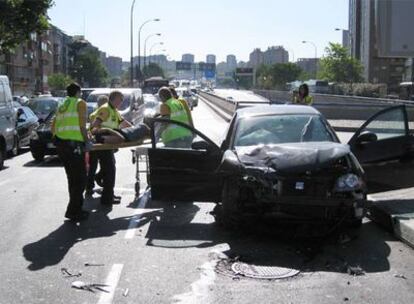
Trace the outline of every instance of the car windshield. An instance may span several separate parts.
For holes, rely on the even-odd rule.
[[[129,94],[123,94],[124,98],[122,103],[119,109],[117,110],[122,111],[123,111],[130,107],[130,99],[131,95]],[[99,96],[103,95],[108,96],[109,96],[109,93],[104,93],[100,94],[90,94],[87,99],[87,103],[93,103],[93,104],[97,103]]]
[[[243,118],[239,121],[234,140],[234,146],[250,146],[263,144],[267,145],[288,143],[326,141],[333,141],[332,135],[328,130],[328,128],[319,115],[299,114],[301,115],[273,115]]]
[[[56,110],[58,103],[55,99],[36,99],[29,102],[28,107],[35,113],[39,113],[46,114],[51,113],[51,112]]]

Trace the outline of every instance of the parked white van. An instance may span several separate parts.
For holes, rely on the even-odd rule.
[[[16,115],[14,109],[12,105],[12,96],[9,84],[9,81],[7,76],[0,75],[0,170],[3,169],[4,163],[7,153],[10,153],[17,156],[18,147],[18,143],[16,131]]]

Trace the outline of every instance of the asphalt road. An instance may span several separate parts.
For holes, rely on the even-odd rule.
[[[151,201],[149,192],[145,192],[139,200],[134,200],[134,183],[135,167],[132,163],[129,148],[117,152],[117,178],[116,193],[122,195],[122,204],[110,210],[100,207],[98,194],[85,202],[86,209],[93,211],[89,220],[78,225],[64,221],[63,216],[67,201],[67,186],[63,168],[56,158],[49,158],[42,164],[34,163],[29,152],[6,161],[6,169],[0,172],[0,228],[2,239],[0,246],[0,272],[2,283],[0,287],[0,303],[214,303],[414,303],[414,251],[369,221],[364,222],[359,238],[350,241],[333,237],[326,240],[315,239],[311,240],[289,239],[273,232],[273,227],[264,225],[260,231],[254,230],[255,224],[239,232],[226,231],[216,225],[210,213],[215,205],[211,203],[180,203]],[[300,273],[292,278],[278,281],[249,279],[232,274],[229,267],[234,259],[257,265],[298,269]],[[202,102],[193,112],[197,128],[218,142],[227,124]],[[71,283],[78,280],[88,283],[107,284],[107,292],[78,290],[71,288]],[[359,267],[365,275],[353,276],[346,272],[351,267]],[[72,274],[81,273],[80,277],[66,277],[61,268],[65,268]],[[95,266],[85,266],[86,262]]]

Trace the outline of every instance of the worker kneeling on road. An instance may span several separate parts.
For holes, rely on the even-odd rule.
[[[123,101],[123,94],[119,91],[112,91],[109,96],[109,102],[103,105],[99,108],[95,119],[92,123],[91,129],[93,134],[96,134],[100,128],[116,129],[120,129],[133,126],[130,123],[123,119],[117,109],[119,108]],[[105,150],[103,151],[97,151],[97,156],[101,166],[103,181],[103,190],[100,204],[112,206],[111,205],[120,203],[120,197],[115,196],[114,193],[116,170],[114,152],[114,150]]]
[[[81,209],[84,201],[83,193],[85,188],[87,175],[85,161],[85,151],[88,147],[89,143],[88,133],[86,128],[87,114],[87,103],[80,98],[81,94],[81,89],[78,84],[72,83],[67,88],[67,97],[62,105],[58,109],[54,120],[52,124],[52,128],[54,136],[54,142],[56,146],[58,155],[63,163],[67,177],[70,198],[65,215],[66,218],[77,221],[86,219],[88,216],[88,212]]]
[[[172,94],[168,87],[161,87],[158,93],[160,99],[162,103],[160,109],[160,113],[163,118],[167,118],[171,120],[183,123],[190,125],[190,118],[187,113],[183,105],[178,100],[174,99]],[[193,140],[193,135],[191,131],[178,125],[170,124],[164,128],[161,134],[162,141],[166,147],[179,148],[190,148]]]

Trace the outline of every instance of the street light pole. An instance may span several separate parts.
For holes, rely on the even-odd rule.
[[[157,36],[161,36],[161,33],[153,33],[155,34],[151,34],[146,37],[144,44],[144,67],[143,67],[145,70],[146,62],[146,57],[147,51],[146,53],[147,47],[147,41],[152,37]]]
[[[150,19],[141,24],[138,31],[138,68],[140,72],[141,70],[141,59],[140,61],[141,53],[141,33],[142,29],[147,23],[152,22],[157,22],[161,20],[158,18],[154,19]]]
[[[312,45],[313,45],[313,46],[315,50],[315,58],[314,56],[315,60],[315,77],[316,79],[317,69],[317,48],[316,44],[310,41],[302,41],[303,44],[308,43]]]
[[[137,0],[133,0],[132,3],[131,7],[130,26],[130,36],[131,42],[130,40],[131,46],[131,55],[130,62],[131,66],[130,79],[130,86],[133,87],[133,78],[134,74],[133,67],[133,14],[135,2]]]

